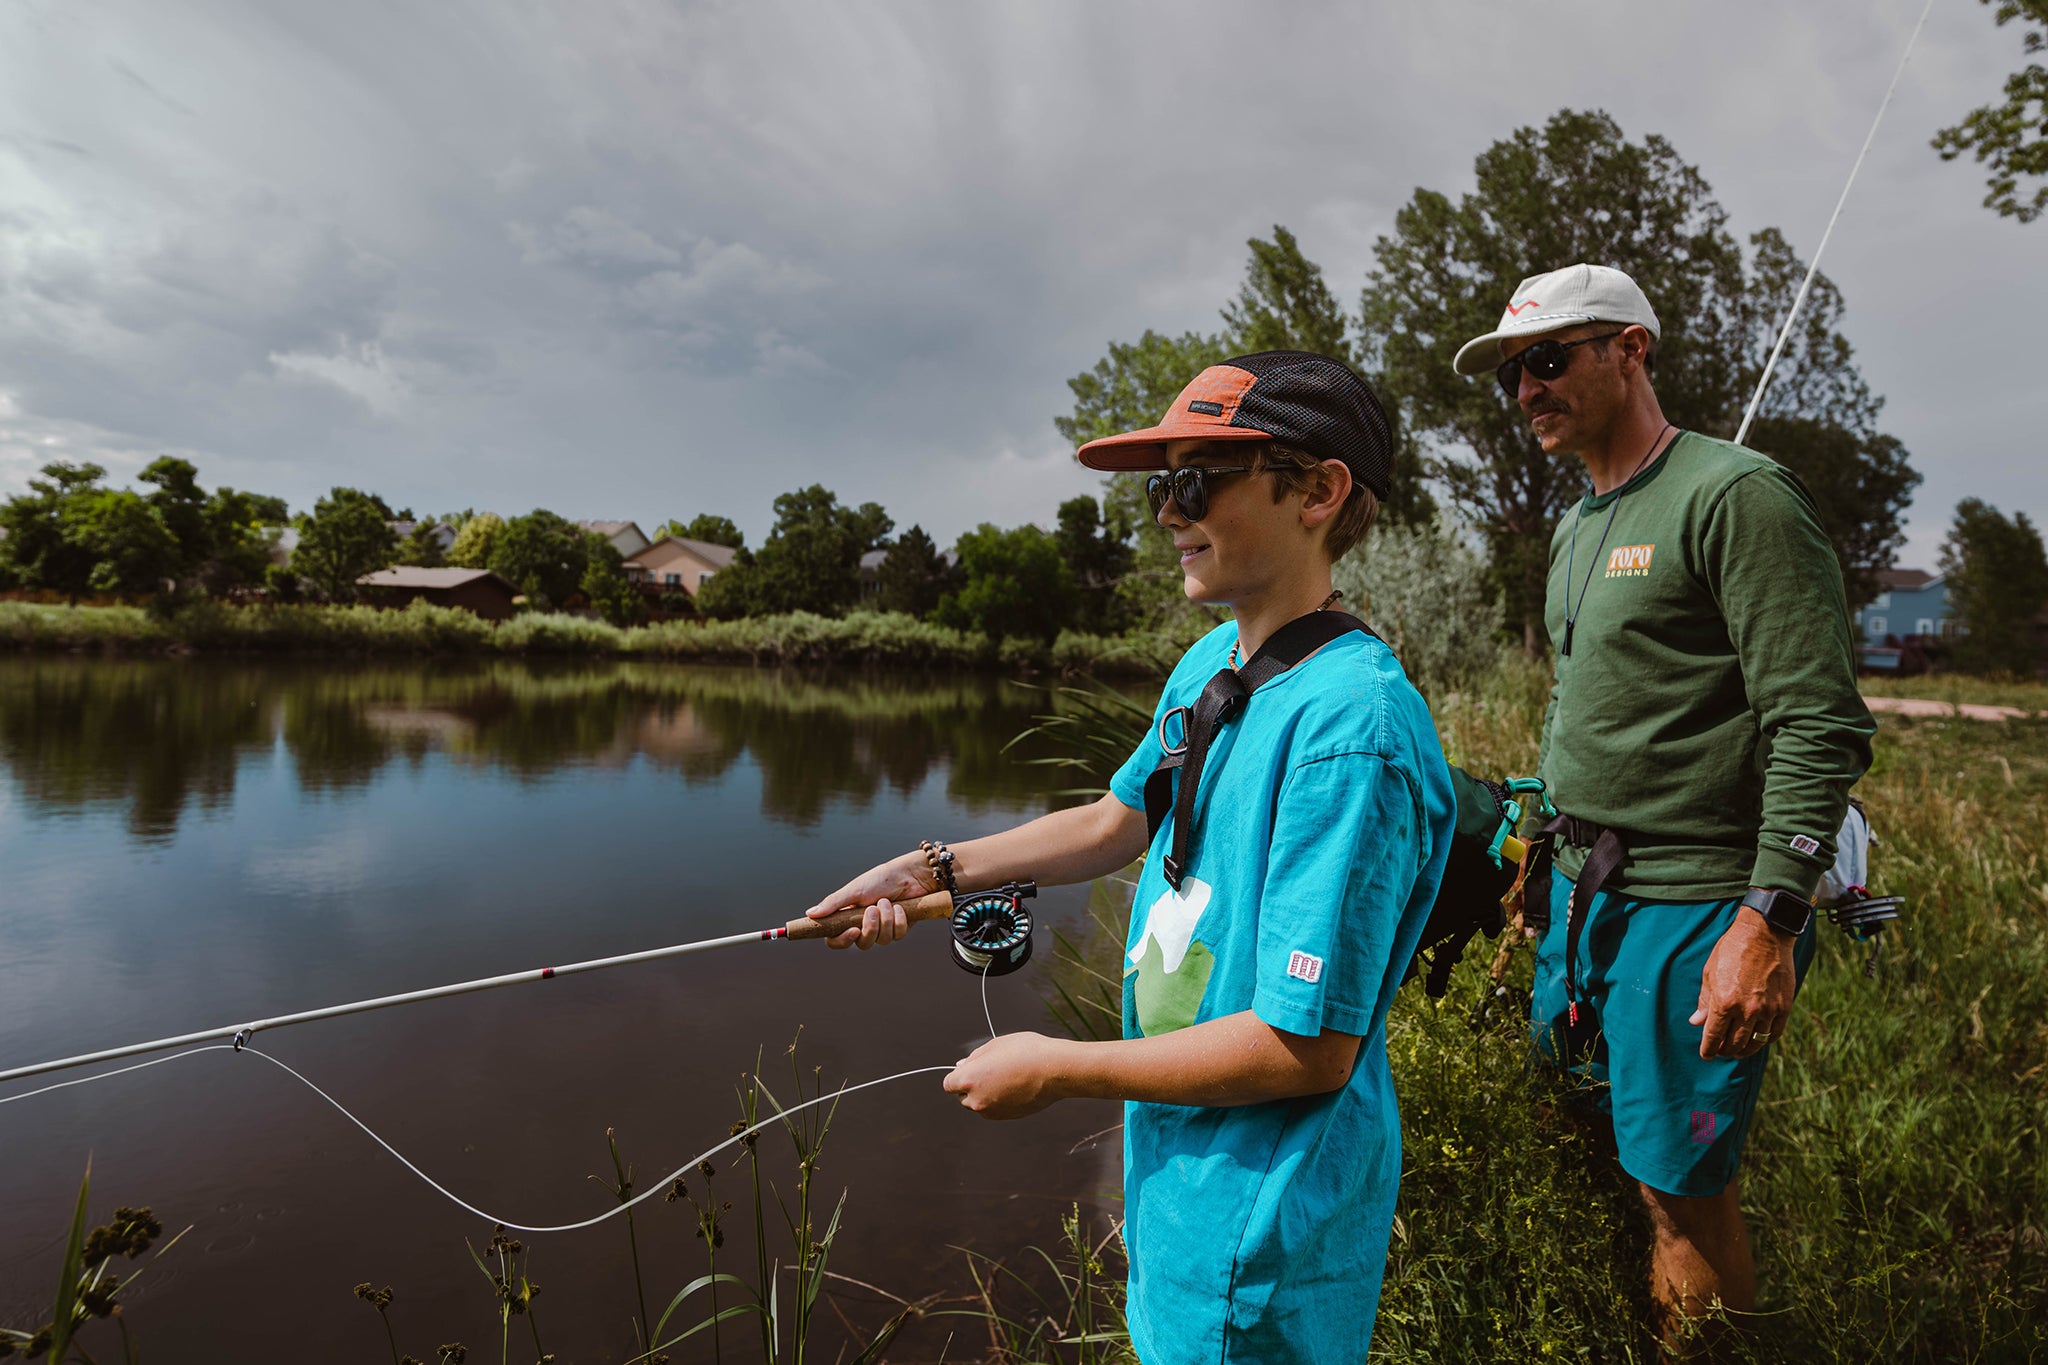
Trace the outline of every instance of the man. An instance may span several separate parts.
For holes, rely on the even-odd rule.
[[[1364,536],[1391,483],[1391,426],[1366,383],[1338,361],[1297,352],[1270,352],[1231,359],[1196,376],[1157,426],[1093,442],[1078,453],[1091,469],[1156,471],[1146,486],[1157,521],[1174,534],[1189,599],[1232,606],[1236,616],[1191,648],[1166,684],[1153,724],[1100,801],[937,852],[929,845],[877,866],[820,901],[813,916],[865,905],[865,920],[833,945],[889,943],[908,927],[897,899],[934,892],[950,875],[964,891],[1026,877],[1065,883],[1106,875],[1144,854],[1125,961],[1123,1039],[1088,1043],[1012,1033],[981,1046],[944,1081],[967,1108],[992,1118],[1020,1117],[1067,1096],[1125,1100],[1125,1175],[1131,1342],[1146,1365],[1289,1361],[1353,1365],[1367,1357],[1398,1185],[1400,1141],[1384,1032],[1388,1005],[1414,952],[1444,867],[1455,818],[1450,778],[1427,710],[1382,641],[1330,615],[1332,561]],[[1184,709],[1269,665],[1259,651],[1277,636],[1323,643],[1256,687],[1214,736]],[[1146,787],[1168,745],[1188,745],[1172,811],[1148,836]]]
[[[1874,725],[1856,689],[1842,576],[1808,494],[1792,474],[1763,455],[1667,423],[1650,379],[1661,328],[1643,292],[1621,271],[1583,263],[1521,281],[1495,329],[1460,348],[1453,365],[1464,376],[1493,372],[1546,451],[1582,458],[1593,490],[1561,523],[1552,541],[1545,613],[1557,672],[1544,724],[1539,772],[1563,817],[1547,925],[1539,942],[1531,1023],[1546,1052],[1592,1077],[1624,1170],[1639,1182],[1654,1228],[1652,1284],[1667,1335],[1717,1302],[1740,1312],[1754,1308],[1755,1278],[1736,1177],[1771,1042],[1779,1036],[1813,949],[1811,895],[1832,858],[1850,787],[1867,766]]]

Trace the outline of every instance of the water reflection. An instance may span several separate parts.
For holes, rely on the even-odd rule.
[[[1045,691],[980,677],[819,678],[787,673],[645,664],[533,665],[519,663],[359,665],[21,658],[0,660],[0,757],[31,815],[61,815],[119,806],[136,841],[167,843],[188,812],[222,809],[233,797],[238,765],[282,750],[302,791],[315,796],[361,790],[394,764],[418,765],[434,753],[523,781],[544,780],[570,766],[655,765],[693,786],[723,782],[743,761],[760,770],[761,814],[789,824],[812,827],[835,800],[864,805],[885,790],[906,795],[942,766],[948,798],[970,810],[1028,797],[1048,784],[1005,743],[1051,703]]]

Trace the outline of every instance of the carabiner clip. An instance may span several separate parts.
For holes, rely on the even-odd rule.
[[[1170,709],[1162,714],[1157,726],[1156,737],[1163,752],[1169,756],[1177,756],[1185,753],[1188,747],[1187,727],[1192,713],[1192,707],[1183,705]],[[1166,737],[1167,722],[1178,714],[1182,720],[1183,737],[1178,746],[1168,744]]]

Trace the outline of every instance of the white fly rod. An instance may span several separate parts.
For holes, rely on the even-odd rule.
[[[798,917],[776,927],[563,965],[531,969],[315,1009],[118,1047],[0,1071],[1,1082],[188,1045],[218,1040],[232,1040],[238,1047],[259,1031],[596,970],[675,957],[747,943],[825,938],[858,924],[864,912],[859,906],[851,906],[821,920]],[[953,909],[952,897],[943,892],[900,903],[911,922],[951,916]]]

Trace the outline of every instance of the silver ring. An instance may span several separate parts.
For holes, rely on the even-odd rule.
[[[1189,706],[1180,706],[1170,709],[1162,715],[1157,725],[1156,738],[1163,752],[1170,756],[1184,754],[1188,748],[1187,725],[1193,709]],[[1165,734],[1167,722],[1177,715],[1182,716],[1183,738],[1178,746],[1171,745],[1167,742]]]

